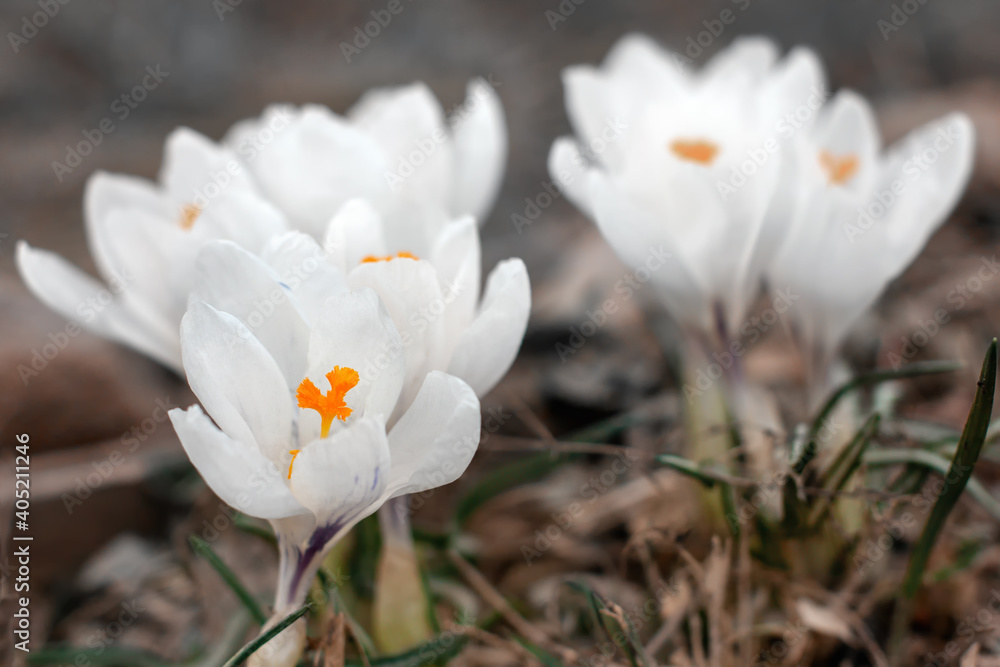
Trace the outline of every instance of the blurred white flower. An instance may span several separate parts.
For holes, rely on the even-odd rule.
[[[36,296],[54,310],[91,331],[130,346],[181,373],[178,328],[192,287],[195,257],[202,246],[212,239],[231,239],[256,252],[269,238],[286,230],[283,214],[257,195],[248,175],[241,169],[234,153],[187,128],[178,128],[167,137],[158,184],[136,177],[97,172],[88,179],[84,201],[84,219],[88,244],[102,284],[57,255],[19,242],[16,259],[22,278]],[[219,185],[220,175],[226,179],[224,188]]]
[[[309,310],[298,290],[285,285],[258,260],[233,244],[227,244],[233,264],[218,269],[238,272],[235,278],[268,288],[257,295],[284,292],[269,315],[252,329],[235,316],[194,298],[180,326],[184,365],[190,385],[204,407],[171,410],[170,416],[184,449],[208,485],[224,501],[245,514],[270,520],[278,538],[281,561],[275,615],[284,615],[303,602],[315,572],[328,549],[353,526],[392,497],[434,488],[455,480],[468,466],[479,441],[479,403],[472,389],[459,379],[441,372],[428,373],[412,405],[387,433],[386,421],[398,401],[405,377],[404,358],[385,354],[401,345],[399,334],[373,290],[342,292],[329,298],[310,324],[302,314]],[[230,305],[238,310],[247,306],[235,297]]]
[[[717,345],[732,337],[760,289],[762,272],[775,253],[783,220],[765,217],[781,175],[781,147],[795,128],[809,123],[810,109],[821,105],[826,94],[822,69],[813,52],[796,48],[779,64],[776,44],[761,38],[739,38],[694,74],[678,64],[683,59],[660,48],[646,36],[628,34],[614,46],[601,67],[575,66],[564,71],[567,113],[577,137],[556,140],[549,157],[549,169],[570,200],[597,223],[605,237],[626,263],[639,267],[654,249],[662,249],[672,258],[651,272],[651,280],[666,298],[666,305],[686,330],[707,336]]]
[[[286,213],[294,226],[320,239],[330,218],[348,201],[357,197],[369,201],[389,224],[396,224],[392,237],[404,238],[416,218],[421,221],[420,227],[440,230],[452,219],[468,214],[482,221],[497,195],[506,162],[507,138],[502,106],[494,90],[485,80],[477,79],[468,84],[466,100],[448,118],[430,89],[422,83],[369,91],[343,117],[320,105],[270,107],[260,118],[242,121],[231,129],[225,141],[239,154],[253,157],[245,161],[265,195]],[[287,119],[278,130],[268,131],[272,118]]]
[[[825,387],[827,369],[849,329],[886,288],[917,256],[930,237],[955,206],[969,178],[973,162],[975,138],[973,124],[964,114],[954,113],[914,131],[883,154],[875,117],[868,103],[852,91],[842,91],[823,109],[814,128],[796,137],[795,148],[786,155],[791,176],[780,184],[785,208],[779,213],[790,221],[786,237],[767,273],[771,287],[789,289],[801,296],[789,314],[821,392]]]

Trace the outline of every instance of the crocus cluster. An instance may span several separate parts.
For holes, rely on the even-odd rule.
[[[955,113],[917,130],[884,153],[871,108],[859,95],[846,89],[830,98],[821,63],[812,51],[799,47],[781,59],[776,44],[764,38],[740,38],[696,71],[683,64],[686,58],[663,49],[643,35],[626,35],[612,48],[601,67],[573,66],[563,72],[567,111],[576,136],[557,139],[549,156],[550,170],[576,205],[595,222],[624,261],[638,266],[653,248],[666,248],[673,258],[650,277],[672,314],[689,335],[715,352],[725,353],[736,343],[761,292],[794,294],[794,304],[786,313],[811,375],[810,392],[825,392],[838,349],[853,325],[891,281],[908,266],[955,205],[969,177],[974,149],[974,130],[967,116]],[[614,140],[596,142],[608,121],[623,129]]]
[[[237,123],[220,144],[184,127],[168,136],[158,183],[125,175],[95,174],[87,183],[84,210],[88,244],[104,285],[50,252],[19,244],[16,261],[27,285],[49,306],[94,332],[130,346],[185,375],[200,404],[169,416],[191,461],[215,494],[241,512],[270,521],[278,539],[281,563],[273,617],[278,620],[303,602],[322,559],[344,534],[391,499],[449,484],[464,472],[479,444],[479,400],[507,372],[521,344],[530,310],[530,288],[526,268],[519,258],[501,261],[483,284],[478,226],[497,194],[506,158],[506,129],[498,97],[484,80],[470,82],[466,101],[448,116],[424,84],[369,92],[343,117],[319,105],[268,108],[261,117]],[[299,622],[280,635],[266,664],[296,664],[305,634]],[[88,300],[103,307],[81,311]]]
[[[219,143],[183,127],[168,136],[158,181],[98,172],[87,183],[84,210],[88,244],[103,284],[49,252],[19,244],[16,262],[27,285],[50,307],[99,334],[126,344],[185,375],[201,404],[169,413],[183,448],[216,495],[246,514],[272,522],[281,558],[275,619],[302,603],[323,557],[346,532],[389,500],[452,482],[464,472],[479,445],[479,400],[512,365],[527,327],[531,287],[520,259],[503,260],[482,283],[479,226],[497,195],[506,159],[506,127],[498,96],[484,80],[469,84],[466,101],[449,115],[424,84],[370,91],[343,117],[320,105],[270,107],[259,117],[237,123]],[[917,254],[954,206],[970,174],[974,140],[971,122],[959,113],[937,120],[883,152],[871,108],[850,90],[830,96],[820,60],[808,49],[795,49],[782,59],[774,42],[741,38],[695,72],[645,36],[628,35],[616,44],[600,67],[575,66],[565,70],[566,106],[576,136],[556,140],[548,167],[571,201],[595,222],[624,261],[639,265],[654,248],[669,257],[650,277],[689,340],[709,350],[728,351],[764,293],[794,293],[795,304],[785,314],[813,377],[810,392],[825,390],[839,348],[852,326]],[[300,623],[280,635],[284,648],[268,664],[296,664],[305,639]]]

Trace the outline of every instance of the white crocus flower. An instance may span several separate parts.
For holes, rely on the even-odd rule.
[[[54,310],[95,333],[130,346],[181,373],[178,327],[191,291],[194,262],[199,249],[211,239],[231,239],[257,252],[269,238],[287,229],[281,212],[256,195],[248,176],[239,170],[235,153],[186,128],[178,128],[167,139],[158,183],[135,177],[97,172],[88,180],[84,200],[84,219],[88,244],[103,284],[49,251],[34,249],[22,241],[17,248],[17,264],[23,279],[36,296]],[[220,173],[229,178],[224,188],[216,182]]]
[[[326,231],[324,245],[333,261],[347,277],[350,288],[369,287],[377,291],[402,335],[407,367],[407,382],[404,388],[404,406],[415,393],[423,376],[431,370],[444,370],[465,380],[481,397],[501,379],[515,359],[528,324],[531,297],[529,279],[524,262],[517,258],[501,261],[488,276],[481,300],[481,250],[477,226],[471,217],[457,219],[438,231],[413,223],[411,233],[401,240],[372,206],[361,200],[350,201],[333,217]]]
[[[385,353],[401,346],[399,335],[374,291],[344,292],[329,298],[311,323],[306,322],[302,291],[283,284],[278,275],[234,244],[223,244],[233,263],[216,265],[219,272],[246,269],[245,281],[261,287],[269,279],[266,292],[245,291],[248,302],[235,295],[226,296],[234,309],[255,312],[254,300],[272,299],[270,313],[251,328],[237,317],[193,298],[181,326],[184,366],[191,387],[203,406],[169,412],[184,449],[206,482],[221,499],[245,514],[270,520],[278,538],[281,562],[274,617],[284,616],[304,601],[318,566],[332,545],[359,521],[394,496],[430,489],[453,481],[466,469],[479,439],[479,403],[473,391],[460,379],[438,372],[428,374],[411,406],[387,432],[386,421],[398,401],[405,377],[403,357]],[[302,625],[280,635],[299,647],[287,661],[293,665],[301,648]]]
[[[361,198],[371,202],[387,220],[400,222],[392,237],[404,240],[417,217],[422,225],[442,229],[450,220],[468,214],[482,221],[497,195],[506,162],[507,138],[502,106],[495,92],[487,82],[479,78],[469,83],[466,101],[447,117],[432,92],[422,83],[370,91],[343,117],[320,105],[270,107],[260,118],[242,121],[231,129],[225,141],[241,154],[253,154],[247,164],[265,194],[286,213],[294,226],[320,239],[330,218],[350,199]],[[268,119],[279,116],[289,120],[280,130],[268,131]]]
[[[643,268],[666,299],[667,306],[685,328],[718,346],[733,337],[760,287],[762,272],[774,252],[781,231],[768,228],[772,221],[765,217],[781,173],[782,122],[800,109],[821,104],[826,89],[821,66],[813,53],[798,48],[778,64],[778,49],[771,41],[759,38],[739,39],[695,73],[679,64],[684,58],[661,49],[647,37],[630,34],[618,42],[600,67],[574,66],[564,71],[567,113],[577,137],[557,139],[549,156],[549,170],[575,204],[597,223],[605,237],[628,265]]]
[[[953,114],[919,128],[884,153],[873,113],[867,103],[855,93],[844,90],[825,107],[812,131],[799,136],[795,151],[787,156],[795,176],[782,184],[782,189],[794,190],[799,200],[791,209],[791,225],[779,253],[769,271],[769,281],[774,290],[788,289],[800,296],[789,313],[813,373],[813,388],[817,393],[825,391],[829,366],[846,334],[861,315],[868,310],[889,283],[915,259],[931,235],[956,205],[971,173],[975,141],[973,123],[963,114]]]

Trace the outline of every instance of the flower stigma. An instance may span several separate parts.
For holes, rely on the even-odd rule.
[[[680,158],[689,161],[708,166],[712,164],[719,151],[719,147],[712,142],[700,139],[694,140],[687,140],[679,139],[674,141],[670,145],[670,150]]]
[[[848,154],[843,156],[837,156],[825,150],[820,153],[819,160],[821,165],[828,175],[831,184],[842,185],[849,181],[857,171],[859,167],[859,161],[856,155],[852,154]]]
[[[359,383],[359,373],[352,368],[335,366],[333,370],[325,375],[332,388],[324,394],[319,389],[308,377],[302,380],[297,389],[296,396],[299,408],[316,410],[321,415],[321,437],[327,437],[334,419],[346,420],[354,411],[346,405],[345,394]],[[290,479],[295,458],[301,450],[289,450],[292,457],[289,467],[288,478]]]
[[[182,205],[180,216],[178,223],[183,230],[190,230],[202,212],[202,207],[191,203]]]
[[[417,256],[409,252],[403,251],[394,254],[381,257],[370,255],[364,257],[361,261],[361,263],[371,263],[385,261],[389,261],[398,258],[404,258],[408,259],[419,260]]]

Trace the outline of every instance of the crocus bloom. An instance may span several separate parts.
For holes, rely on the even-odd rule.
[[[685,328],[719,347],[737,332],[749,306],[759,292],[763,269],[774,254],[781,230],[768,227],[783,221],[765,217],[781,175],[781,147],[788,115],[821,103],[826,93],[823,72],[815,56],[807,50],[795,50],[779,63],[776,45],[762,38],[738,39],[695,73],[679,64],[683,57],[662,50],[646,36],[628,35],[617,43],[600,67],[574,66],[563,72],[567,112],[577,138],[561,138],[551,147],[549,170],[575,204],[594,221],[624,262],[635,267],[666,254],[670,259],[649,264],[651,282],[664,294],[667,306]]]
[[[807,355],[817,392],[826,390],[827,370],[848,330],[873,303],[889,283],[909,265],[956,204],[970,176],[974,151],[974,128],[966,115],[955,113],[918,129],[883,154],[878,130],[870,106],[856,93],[844,90],[824,108],[814,128],[797,136],[795,150],[785,155],[795,176],[782,183],[785,201],[794,203],[783,212],[792,222],[779,253],[767,274],[774,289],[789,289],[799,297],[789,314]]]
[[[158,184],[130,176],[96,173],[87,182],[84,203],[84,223],[92,256],[104,285],[51,252],[35,249],[21,241],[17,251],[17,263],[23,279],[38,298],[65,317],[73,319],[90,331],[128,345],[181,373],[178,327],[188,301],[197,251],[210,239],[231,239],[252,250],[259,250],[269,238],[287,229],[281,213],[257,195],[246,173],[230,168],[237,163],[235,153],[188,129],[179,127],[167,139]],[[226,176],[225,187],[216,182],[219,174]]]
[[[184,366],[190,385],[205,408],[174,409],[169,414],[186,452],[208,485],[224,501],[245,514],[270,520],[278,539],[281,563],[275,606],[275,617],[283,616],[303,602],[317,568],[330,547],[355,524],[394,496],[422,491],[452,482],[465,470],[479,440],[479,403],[473,391],[459,379],[437,371],[427,375],[412,405],[387,432],[386,421],[399,399],[406,371],[402,356],[385,353],[401,346],[398,332],[373,290],[343,292],[328,298],[309,324],[302,315],[310,309],[301,290],[283,286],[278,275],[252,269],[244,276],[247,281],[271,280],[256,300],[271,299],[272,310],[252,328],[236,317],[193,298],[180,327]],[[233,296],[234,309],[246,308]],[[235,269],[219,264],[219,271]]]
[[[485,291],[481,300],[481,251],[477,225],[467,216],[449,223],[439,232],[422,226],[414,219],[411,232],[404,239],[394,234],[374,208],[360,199],[346,203],[330,222],[323,242],[332,262],[343,271],[351,288],[371,287],[384,302],[403,338],[408,380],[404,392],[404,404],[413,397],[423,375],[432,370],[444,370],[465,380],[481,396],[491,389],[507,371],[517,353],[526,330],[531,298],[526,265],[518,258],[501,261],[487,278]]]
[[[506,160],[507,140],[503,112],[498,97],[490,85],[481,79],[470,82],[466,101],[447,118],[438,101],[424,83],[367,92],[344,117],[320,105],[270,107],[260,118],[243,121],[232,128],[225,141],[242,155],[266,196],[288,215],[292,225],[320,239],[331,217],[349,200],[360,197],[371,203],[387,221],[399,223],[392,236],[403,240],[415,219],[440,231],[452,219],[469,214],[482,221],[497,195]],[[275,118],[284,119],[277,130],[269,128]]]

